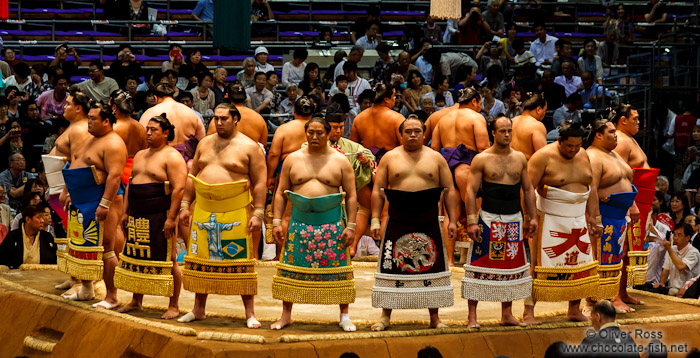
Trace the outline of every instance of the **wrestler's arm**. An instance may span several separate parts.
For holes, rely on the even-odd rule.
[[[590,185],[591,197],[594,192],[597,194],[599,185],[603,170],[602,162],[598,160],[594,160],[596,154],[589,156],[592,174],[592,181]],[[592,231],[590,237],[592,247],[596,248],[598,247],[600,236],[594,235]],[[597,255],[597,250],[592,250],[593,254],[596,259],[601,260]],[[589,197],[589,205],[590,203],[590,195]]]
[[[487,129],[486,122],[482,120],[475,122],[473,126],[473,131],[475,139],[475,144],[478,152],[482,152],[490,147],[489,134]]]
[[[528,174],[527,160],[524,154],[519,153],[519,155],[523,168],[521,175],[521,185],[523,192],[526,214],[529,219],[527,236],[533,237],[536,235],[539,223],[537,214],[535,190],[531,182],[530,177]]]
[[[356,142],[356,143],[360,143],[360,139],[358,131],[358,124],[357,126],[358,121],[357,120],[358,118],[356,117],[353,121],[352,128],[351,126],[350,140]]]
[[[612,150],[615,152],[621,157],[621,159],[627,163],[629,163],[630,155],[630,149],[625,139],[620,139],[622,140],[618,140],[618,145]]]
[[[180,204],[184,194],[184,189],[187,182],[187,166],[179,152],[171,150],[167,154],[165,166],[166,166],[166,175],[170,184],[171,190],[171,202],[166,222],[164,228],[165,236],[169,239],[175,237]]]
[[[268,153],[267,162],[267,186],[271,191],[274,187],[274,181],[273,177],[276,169],[279,164],[279,162],[283,146],[284,136],[284,130],[285,132],[284,125],[278,128],[274,136]]]
[[[284,162],[281,171],[277,187],[277,190],[274,195],[273,214],[273,235],[278,245],[282,245],[284,243],[283,232],[281,224],[281,220],[286,206],[286,199],[285,191],[291,189],[290,174],[290,169],[295,159],[294,153],[291,153]]]
[[[258,142],[262,144],[265,149],[267,149],[267,145],[268,135],[269,134],[268,130],[267,125],[264,119],[262,119],[261,126],[262,129],[260,138],[259,138]]]
[[[467,229],[467,233],[472,240],[476,240],[477,236],[480,235],[480,231],[478,227],[478,220],[474,220],[469,218],[476,218],[477,213],[476,200],[476,195],[482,180],[484,165],[484,155],[480,154],[474,157],[470,169],[470,174],[465,196],[465,209],[466,211],[468,224]]]
[[[337,161],[341,164],[342,180],[342,186],[346,193],[345,200],[347,216],[347,224],[356,223],[357,205],[357,197],[355,181],[354,171],[349,162],[343,157],[345,156],[339,154]],[[346,228],[347,233],[344,232],[345,238],[345,246],[351,246],[355,235],[355,229],[350,230]]]
[[[209,125],[209,126],[207,130],[207,136],[211,135],[216,133],[216,127],[210,120]]]
[[[105,149],[103,158],[105,171],[107,172],[107,176],[105,180],[105,189],[102,198],[110,201],[113,201],[117,193],[125,165],[128,154],[125,144],[118,135],[111,141],[112,146]],[[95,216],[98,221],[103,221],[107,218],[108,209],[98,205]]]
[[[260,150],[259,146],[251,141],[249,152],[249,177],[251,181],[252,194],[253,198],[253,205],[255,209],[265,209],[265,201],[267,193],[267,184],[266,186],[267,170],[264,155]],[[262,219],[252,215],[249,230],[252,231],[256,231],[262,228]]]
[[[590,193],[588,198],[586,210],[588,215],[587,219],[592,231],[591,234],[595,235],[596,237],[600,237],[602,233],[602,225],[600,222],[599,199],[598,200],[597,185],[594,191],[593,183],[591,183]],[[591,163],[589,158],[585,150],[581,149],[578,155],[582,155],[586,163],[582,165],[587,165],[591,168]],[[594,176],[593,180],[596,180]]]
[[[425,125],[424,138],[424,145],[426,145],[427,146],[430,141],[432,137],[433,132],[432,123],[431,119],[434,117],[430,116],[426,121],[424,124]]]
[[[527,166],[528,176],[530,180],[532,186],[535,190],[539,187],[546,168],[547,160],[547,154],[539,151],[535,152],[528,162]]]
[[[192,116],[194,120],[196,123],[196,127],[195,136],[200,140],[204,138],[207,134],[204,125],[203,121],[199,119],[200,118],[193,113]]]
[[[432,134],[432,141],[430,147],[432,149],[438,152],[442,149],[442,145],[440,140],[439,127],[440,126],[436,126]]]
[[[540,125],[537,130],[533,131],[531,139],[532,143],[533,149],[535,152],[539,150],[547,145],[546,134],[546,128],[540,123],[539,122]]]
[[[434,155],[439,164],[440,178],[440,186],[448,189],[445,196],[445,204],[449,218],[448,231],[448,238],[451,240],[455,240],[457,231],[457,222],[458,218],[457,216],[458,206],[460,202],[457,192],[454,186],[452,174],[446,161],[439,153],[430,153]]]
[[[132,124],[134,129],[137,133],[139,145],[139,150],[147,149],[148,145],[146,139],[146,135],[145,130],[143,127],[132,122],[134,124]]]
[[[191,218],[190,207],[195,198],[194,185],[193,179],[187,176],[183,196],[180,205],[180,223],[185,226],[190,226]],[[189,174],[196,177],[201,169],[199,166],[200,150],[206,142],[200,142],[195,151],[195,155],[193,159]]]
[[[370,228],[372,234],[375,239],[380,239],[380,230],[379,219],[384,206],[384,197],[382,194],[381,189],[387,187],[388,165],[392,158],[391,152],[388,152],[378,166],[377,171],[374,177],[374,185],[371,196],[371,219],[373,223]]]
[[[394,133],[397,140],[398,146],[402,145],[403,144],[402,140],[402,136],[400,131],[399,130],[400,126],[403,122],[403,118],[401,115],[401,119],[398,119],[396,124],[395,125]]]
[[[125,228],[124,224],[125,224],[128,218],[128,209],[129,205],[128,196],[130,185],[126,185],[125,192],[123,196],[123,211],[120,217],[120,219],[118,227],[123,229]]]

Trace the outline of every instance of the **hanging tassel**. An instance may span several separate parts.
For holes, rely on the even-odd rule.
[[[455,19],[457,20],[461,18],[461,0],[431,0],[430,16],[435,19]]]

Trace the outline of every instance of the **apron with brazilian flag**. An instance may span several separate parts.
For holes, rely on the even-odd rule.
[[[257,274],[254,269],[255,261],[252,250],[252,238],[247,228],[249,219],[247,207],[252,202],[248,180],[217,184],[208,184],[189,174],[194,183],[196,197],[191,226],[191,235],[187,252],[184,258],[185,264],[183,271],[183,286],[186,290],[202,294],[243,295],[257,295]]]

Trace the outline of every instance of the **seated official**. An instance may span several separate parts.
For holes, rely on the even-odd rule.
[[[608,357],[612,356],[623,358],[639,357],[636,348],[637,346],[629,331],[621,331],[616,321],[616,311],[614,306],[607,300],[601,300],[594,305],[591,315],[591,323],[596,333],[595,335],[589,335],[581,342],[581,346],[588,346],[587,352],[601,352],[586,354],[585,357]],[[615,352],[611,356],[610,352]]]
[[[8,266],[12,269],[16,269],[23,264],[56,264],[56,249],[53,238],[48,232],[42,230],[44,226],[44,208],[37,205],[30,205],[23,210],[24,221],[20,228],[16,230],[10,231],[0,245],[0,265],[4,265]]]

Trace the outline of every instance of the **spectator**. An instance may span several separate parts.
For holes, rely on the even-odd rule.
[[[8,72],[8,76],[15,73],[14,72],[14,68],[16,64],[20,62],[16,57],[15,51],[12,48],[6,47],[2,49],[1,54],[2,52],[3,59],[9,66],[11,70]]]
[[[191,49],[188,54],[187,59],[188,63],[184,64],[179,73],[179,77],[185,77],[189,82],[184,90],[190,90],[195,87],[199,84],[198,79],[201,73],[210,73],[208,69],[201,61],[201,52],[197,49]]]
[[[156,80],[156,75],[160,75],[162,79],[162,73],[160,73],[152,72],[145,77],[145,81],[139,84],[137,88],[138,93],[139,92],[145,92],[151,90],[155,87],[155,83],[156,83],[160,80]]]
[[[356,46],[361,46],[365,50],[371,49],[375,49],[381,41],[381,34],[378,33],[379,29],[379,21],[369,21],[366,26],[365,35],[359,38],[355,43]]]
[[[501,46],[502,46],[499,42],[491,41],[487,41],[480,49],[476,56],[476,61],[478,61],[481,74],[482,73],[486,73],[489,68],[494,65],[500,66],[504,73],[507,68],[507,60],[501,57],[502,50]],[[497,0],[491,0],[494,1],[499,1]]]
[[[341,50],[337,50],[334,55],[334,63],[330,65],[323,78],[323,83],[326,88],[330,88],[334,82],[337,76],[334,76],[337,65],[342,62],[347,55],[345,51]],[[342,75],[342,70],[341,73]]]
[[[381,82],[386,80],[386,74],[391,66],[396,64],[396,61],[392,57],[389,52],[389,46],[385,43],[380,43],[376,48],[377,53],[379,57],[375,63],[372,73],[375,83]]]
[[[8,101],[7,116],[10,119],[19,119],[20,115],[19,106],[19,102],[21,98],[26,94],[20,91],[16,86],[7,86],[5,89],[6,97]]]
[[[120,88],[114,79],[104,76],[103,63],[99,60],[95,60],[90,63],[89,70],[90,79],[85,80],[78,84],[90,98],[96,101],[107,103],[112,92]]]
[[[405,104],[409,111],[412,113],[420,108],[420,98],[424,95],[431,92],[432,88],[428,85],[426,85],[424,80],[419,71],[413,69],[408,75],[408,82],[407,87],[403,94],[403,97],[406,102]],[[470,66],[464,66],[470,69]]]
[[[567,97],[565,103],[560,107],[556,109],[553,115],[553,128],[558,128],[560,124],[565,121],[570,120],[574,122],[581,122],[581,118],[579,109],[581,106],[581,95],[574,93]]]
[[[324,100],[321,102],[325,102],[324,88],[323,84],[319,78],[319,67],[316,63],[312,62],[306,66],[305,71],[304,77],[298,87],[301,91],[301,95],[313,96]]]
[[[411,57],[409,53],[405,51],[403,51],[399,54],[398,59],[399,71],[404,78],[408,80],[410,72],[415,71],[419,71],[420,72],[419,68],[415,65],[411,63]],[[425,83],[425,77],[424,80]]]
[[[308,56],[308,51],[303,48],[299,48],[294,51],[293,60],[288,62],[284,63],[282,71],[282,85],[287,86],[291,83],[295,84],[299,84],[303,79],[304,74],[304,70],[307,65],[305,61]]]
[[[360,77],[357,73],[357,64],[352,61],[346,61],[343,67],[344,74],[348,80],[348,87],[351,94],[349,98],[349,102],[352,110],[356,113],[359,113],[359,106],[358,97],[363,91],[367,89],[372,89],[368,81]]]
[[[248,98],[247,102],[247,106],[259,113],[269,113],[269,107],[270,103],[273,99],[273,96],[271,92],[265,88],[267,81],[265,73],[261,72],[256,72],[255,77],[255,85],[246,89],[246,94]]]
[[[645,21],[651,23],[662,23],[666,22],[667,18],[667,5],[660,0],[650,0],[645,9],[644,16]]]
[[[519,68],[515,68],[515,85],[522,87],[525,92],[538,92],[541,81],[537,74],[537,67],[531,63],[527,63]],[[496,70],[500,73],[503,71],[497,66],[492,66],[487,72],[487,76],[489,75],[489,71]],[[507,93],[507,88],[506,88],[503,93]]]
[[[24,62],[18,62],[14,67],[14,74],[6,79],[4,83],[4,87],[14,86],[18,88],[21,92],[25,92],[25,88],[31,83],[30,73],[31,73],[30,67]]]
[[[506,109],[504,103],[500,100],[495,98],[494,95],[495,90],[492,83],[488,83],[483,85],[480,90],[482,98],[483,98],[481,111],[482,115],[486,118],[493,118],[497,116],[502,115],[506,113]]]
[[[42,195],[35,191],[29,191],[27,185],[24,185],[25,193],[22,199],[21,206],[21,211],[30,206],[36,206],[42,204]],[[9,230],[14,230],[19,229],[22,222],[23,216],[22,212],[19,212],[13,219]],[[43,186],[42,188],[38,189],[43,190]],[[33,179],[29,181],[34,181]]]
[[[148,21],[148,10],[149,4],[145,1],[134,2],[126,0],[100,0],[101,6],[102,4],[104,17],[111,20],[137,20]],[[145,30],[148,28],[144,25],[142,26],[133,26],[132,32],[133,31],[141,29]]]
[[[332,42],[333,30],[330,28],[326,27],[322,27],[319,31],[319,41],[322,42],[330,43]]]
[[[517,33],[517,26],[513,23],[508,23],[506,26],[506,37],[503,37],[498,41],[502,48],[501,58],[505,59],[510,63],[514,63],[514,57],[516,54],[514,49],[513,44],[516,39]]]
[[[213,0],[198,0],[196,6],[192,11],[192,15],[196,21],[214,21],[214,7]],[[264,2],[267,3],[267,1]]]
[[[365,110],[369,108],[373,105],[374,93],[371,89],[367,89],[360,93],[358,97],[359,109],[358,114]]]
[[[337,78],[340,75],[344,74],[343,65],[344,67],[345,62],[350,61],[357,63],[361,61],[364,54],[364,47],[356,45],[351,48],[350,52],[345,59],[338,63],[334,70],[333,79]]]
[[[366,17],[361,17],[356,20],[351,28],[350,40],[352,44],[356,44],[357,40],[361,37],[365,35],[366,28],[368,23],[374,21],[380,21],[380,11],[378,7],[374,5],[370,5],[367,9],[366,13]],[[338,73],[337,72],[333,78],[337,77]],[[358,62],[360,60],[352,60]]]
[[[662,244],[666,249],[666,254],[661,275],[660,282],[652,286],[656,289],[660,287],[659,292],[673,296],[682,288],[686,281],[696,276],[700,275],[700,253],[696,248],[689,244],[689,240],[693,233],[693,227],[682,222],[674,228],[673,243],[676,245],[672,245],[671,241],[663,240]]]
[[[2,78],[3,80],[7,78],[12,75],[12,71],[11,68],[8,63],[2,60],[0,60],[0,71],[2,75]]]
[[[22,103],[21,110],[22,116],[19,124],[21,131],[21,140],[23,143],[23,151],[30,166],[33,167],[41,161],[41,148],[50,131],[51,123],[42,121],[39,115],[39,110],[36,103],[31,99]]]
[[[476,74],[472,67],[467,65],[463,65],[458,68],[455,78],[455,83],[454,88],[452,92],[453,98],[457,98],[458,91],[463,88],[469,87],[476,77]]]
[[[516,66],[522,66],[528,63],[536,64],[536,59],[532,53],[528,50],[525,50],[524,45],[524,41],[520,38],[516,38],[513,42],[513,48],[515,55],[513,61]]]
[[[186,78],[182,77],[178,77],[178,74],[173,70],[167,70],[164,75],[160,82],[167,83],[172,86],[175,92],[173,94],[174,98],[178,97],[182,91],[183,92],[182,88],[186,88],[189,82]]]
[[[666,209],[670,208],[670,202],[672,198],[672,194],[669,194],[670,183],[667,177],[662,175],[658,175],[656,183],[656,190],[660,192],[662,197],[661,203],[662,213],[665,207]]]
[[[30,99],[35,100],[44,92],[52,89],[51,83],[43,80],[43,75],[44,77],[46,67],[42,64],[36,64],[31,67],[30,77],[31,81],[24,89]]]
[[[272,93],[273,97],[268,107],[271,113],[277,113],[280,104],[282,100],[281,94],[277,92],[277,87],[279,83],[278,80],[278,74],[274,71],[268,71],[266,74],[266,84],[265,88]]]
[[[137,96],[138,92],[137,90],[138,86],[138,78],[135,77],[130,75],[126,75],[124,78],[124,85],[122,89],[126,91],[132,98]]]
[[[583,87],[578,93],[580,94],[583,105],[583,109],[603,109],[606,104],[610,104],[611,94],[605,89],[593,80],[593,75],[589,72],[583,72],[581,76]]]
[[[49,154],[55,145],[56,138],[62,134],[68,127],[70,123],[62,116],[52,119],[52,127],[50,131],[50,135],[45,139],[43,147],[43,154]]]
[[[9,103],[6,97],[0,95],[0,138],[5,136],[9,130],[9,122],[10,118],[8,117],[8,113]]]
[[[336,86],[331,92],[330,90],[329,96],[333,97],[336,94],[341,93],[345,95],[346,95],[346,97],[350,95],[350,91],[348,89],[348,82],[347,78],[343,75],[342,75],[335,79]]]
[[[224,67],[220,66],[215,69],[214,74],[214,83],[212,89],[214,93],[215,97],[215,106],[223,102],[224,102],[226,89],[228,85],[226,80],[228,75],[227,71]]]
[[[269,71],[274,71],[274,67],[266,61],[268,61],[269,53],[265,47],[260,46],[256,48],[254,55],[256,62],[255,72],[261,72],[266,73]]]
[[[436,99],[438,95],[444,96],[445,100],[445,106],[449,107],[454,105],[454,100],[451,93],[449,91],[449,80],[446,76],[440,75],[436,75],[434,81],[432,85],[434,91],[425,95],[432,98],[433,104],[437,107],[436,103]],[[425,111],[425,109],[421,108],[422,109]]]
[[[251,57],[248,57],[243,60],[242,66],[243,64],[243,69],[237,73],[237,79],[245,89],[254,85],[254,77],[256,70],[256,66],[255,59]]]
[[[630,20],[626,14],[625,9],[623,4],[619,4],[614,18],[612,17],[610,8],[606,8],[606,20],[603,24],[604,33],[608,34],[613,31],[617,30],[618,39],[621,44],[631,43],[634,39],[634,35],[635,27],[634,22]]]
[[[653,285],[659,283],[666,253],[666,248],[662,245],[662,241],[669,235],[669,239],[672,232],[671,226],[673,226],[672,220],[668,214],[660,214],[659,207],[653,207],[651,216],[652,220],[652,226],[647,237],[649,252],[647,260],[648,266],[645,285],[636,287],[649,291],[653,290]]]
[[[190,108],[194,111],[194,112],[204,124],[204,120],[203,117],[201,113],[195,110],[194,105],[194,97],[192,92],[181,91],[179,96],[177,97],[177,101]]]
[[[581,77],[575,75],[575,70],[574,65],[572,61],[567,61],[562,64],[562,75],[555,78],[554,82],[563,86],[567,97],[581,89],[583,85],[582,82]]]
[[[458,20],[452,19],[448,19],[446,24],[446,28],[443,35],[442,44],[456,44],[459,34],[458,24]]]
[[[424,55],[426,61],[431,64],[434,70],[435,78],[439,74],[449,78],[454,78],[459,67],[464,64],[471,66],[475,72],[478,70],[478,65],[468,54],[451,52],[441,54],[437,48],[430,48]]]
[[[20,229],[10,231],[0,245],[0,264],[8,266],[13,269],[17,268],[22,264],[56,264],[56,249],[54,245],[53,238],[48,232],[42,230],[44,223],[44,208],[37,206],[30,206],[24,209],[23,214],[27,218]]]
[[[500,11],[501,4],[500,0],[490,0],[488,3],[488,9],[482,12],[482,16],[484,21],[489,25],[490,29],[490,34],[499,37],[503,37],[505,30],[505,23],[503,14]]]
[[[163,62],[161,68],[163,73],[169,70],[173,70],[179,77],[180,75],[180,70],[185,66],[185,61],[183,51],[179,44],[171,44],[168,52],[169,60]],[[184,90],[186,86],[186,82],[182,84]]]
[[[488,23],[485,22],[478,7],[473,7],[458,21],[459,35],[458,45],[478,45],[483,43],[482,38],[491,34],[491,29]]]
[[[298,86],[292,83],[287,86],[286,91],[287,97],[280,104],[278,111],[279,114],[288,114],[293,115],[294,108],[294,104],[298,96]]]
[[[417,352],[417,358],[442,358],[440,351],[436,348],[429,346],[427,346]]]
[[[579,68],[583,71],[589,72],[594,75],[595,79],[598,84],[602,84],[603,78],[603,68],[601,56],[597,55],[597,46],[595,40],[591,39],[584,40],[584,55],[579,57],[578,62]]]
[[[555,42],[559,39],[546,33],[547,31],[543,22],[534,24],[534,31],[536,36],[536,40],[532,42],[530,49],[536,60],[535,64],[539,66],[543,64],[552,64],[556,53]]]
[[[120,88],[125,87],[126,76],[132,76],[138,79],[143,75],[143,71],[140,65],[135,62],[135,55],[134,55],[130,45],[123,44],[119,47],[119,51],[117,55],[117,59],[110,64],[110,70],[109,72],[110,76],[116,80]]]
[[[251,0],[251,21],[257,21],[274,20],[274,14],[267,0]]]
[[[24,185],[26,181],[37,177],[36,174],[25,171],[26,166],[26,162],[23,155],[20,153],[13,153],[8,157],[9,168],[0,173],[0,182],[8,196],[8,205],[19,212],[21,201],[24,194]]]
[[[215,93],[211,90],[214,80],[213,75],[208,71],[199,73],[197,82],[200,85],[194,88],[190,92],[193,96],[193,109],[203,115],[213,115],[213,110],[215,106]]]
[[[24,143],[22,139],[22,131],[20,121],[17,119],[12,119],[9,123],[9,132],[3,137],[4,141],[0,138],[0,156],[4,157],[8,157],[11,153],[21,153],[24,148]],[[7,167],[3,167],[3,169]]]
[[[421,26],[422,34],[422,38],[429,39],[432,44],[442,44],[442,30],[440,26],[435,23],[435,19],[430,16],[430,12],[428,9],[425,13],[425,23]]]
[[[671,195],[670,204],[670,213],[675,225],[677,226],[683,222],[683,220],[690,212],[686,197],[682,192],[677,192]]]
[[[64,74],[69,78],[74,75],[75,71],[78,67],[82,65],[82,62],[74,47],[70,47],[70,49],[66,43],[56,46],[54,54],[54,59],[49,63],[48,67],[58,67],[62,69]],[[73,56],[74,60],[72,61],[67,61],[68,55]]]
[[[544,93],[544,96],[549,106],[553,108],[558,108],[562,105],[566,98],[566,94],[565,88],[561,85],[554,82],[555,76],[551,70],[548,69],[543,71],[542,78],[540,86],[540,91]]]
[[[689,225],[693,228],[693,233],[689,240],[689,244],[696,248],[700,247],[700,236],[697,235],[700,233],[700,219],[696,215],[690,214],[684,218],[684,222]],[[700,248],[699,251],[700,253]]]
[[[623,333],[615,321],[616,317],[616,309],[610,301],[606,300],[601,300],[596,303],[593,308],[591,314],[591,324],[597,333],[594,335],[589,335],[581,342],[580,346],[594,347],[589,351],[596,352],[618,352],[613,355],[621,358],[626,357],[638,357],[637,345],[630,334]],[[599,357],[605,355],[595,355]]]
[[[618,37],[619,31],[613,28],[606,33],[605,41],[601,42],[598,47],[597,54],[601,59],[603,67],[608,67],[612,65],[617,64],[620,54],[620,49]]]
[[[523,110],[522,105],[524,98],[526,98],[525,94],[522,88],[515,86],[511,92],[509,98],[505,101],[507,110],[506,110],[505,116],[512,119],[512,118],[521,114],[522,114]]]
[[[572,45],[569,41],[565,40],[557,40],[556,42],[558,50],[558,57],[553,63],[551,68],[556,76],[560,76],[562,73],[561,67],[564,62],[569,61],[573,63],[575,67],[575,71],[578,72],[579,67],[573,56],[573,49]]]

